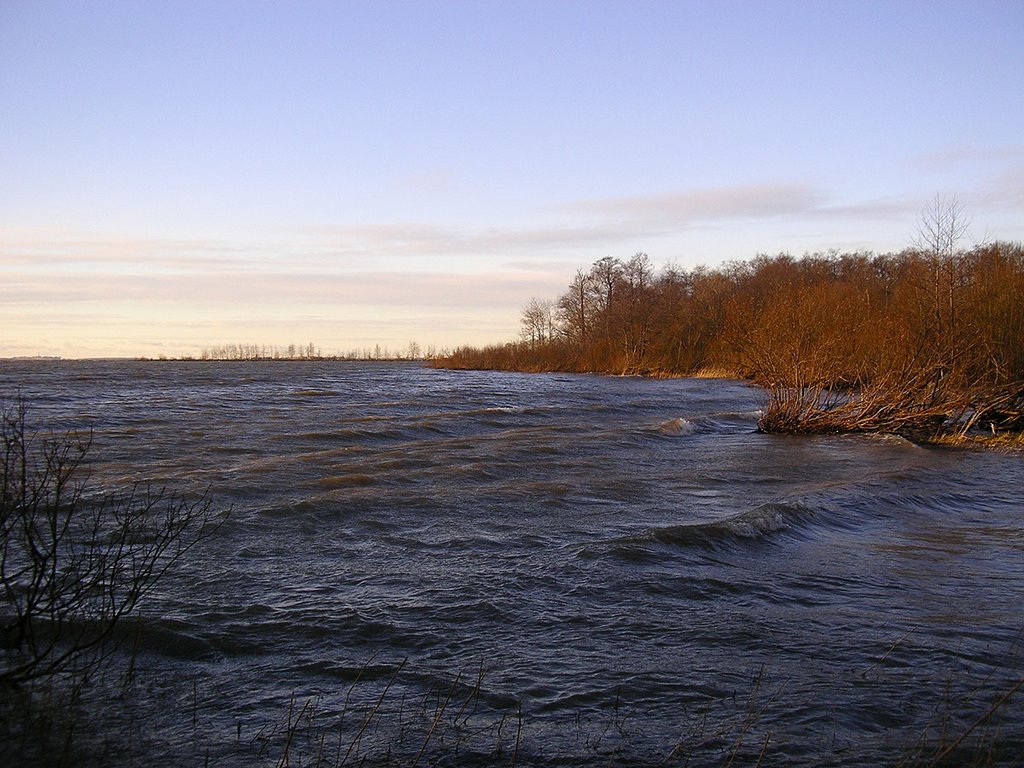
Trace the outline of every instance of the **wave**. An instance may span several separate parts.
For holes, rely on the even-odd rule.
[[[324,488],[330,490],[373,485],[375,482],[374,478],[368,474],[362,473],[355,473],[351,474],[336,475],[320,478],[319,485]]]
[[[763,410],[759,409],[754,410],[717,412],[709,415],[710,419],[725,421],[732,421],[755,422],[763,415]]]
[[[880,444],[896,446],[914,451],[924,451],[928,449],[902,436],[890,433],[857,433],[841,437],[870,441]]]
[[[658,432],[664,435],[675,436],[694,434],[697,429],[696,425],[692,422],[684,418],[679,417],[661,423],[658,427]]]
[[[336,390],[328,389],[305,388],[307,389],[298,389],[293,391],[291,395],[298,397],[325,397],[338,396],[341,394]]]
[[[628,543],[645,544],[653,542],[676,546],[695,546],[713,549],[728,548],[738,543],[764,541],[783,535],[805,538],[819,521],[819,516],[807,507],[799,503],[771,502],[723,519],[712,521],[668,526],[652,529],[637,537],[633,537]]]
[[[217,649],[197,632],[197,628],[193,623],[167,618],[161,619],[150,617],[146,620],[135,618],[121,622],[115,626],[114,635],[117,640],[125,642],[137,651],[144,651],[179,660],[196,661],[213,658],[217,655]]]
[[[820,516],[807,507],[796,503],[771,502],[720,520],[656,527],[608,541],[602,546],[587,546],[578,552],[579,558],[592,559],[607,556],[633,563],[659,563],[664,557],[663,547],[720,551],[734,550],[739,547],[763,544],[782,538],[807,539],[821,523]]]
[[[688,436],[696,434],[714,434],[721,433],[728,434],[747,433],[755,431],[757,422],[761,414],[760,410],[738,412],[722,412],[687,418],[681,417],[670,419],[659,424],[656,431],[664,436]]]

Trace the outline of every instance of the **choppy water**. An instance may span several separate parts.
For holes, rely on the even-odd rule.
[[[234,508],[229,522],[185,562],[146,607],[150,623],[138,641],[136,686],[126,701],[103,698],[94,752],[109,764],[184,765],[337,764],[392,760],[412,764],[616,765],[880,765],[935,751],[965,730],[1024,674],[1024,458],[983,452],[923,448],[891,436],[784,437],[756,433],[760,391],[737,382],[437,371],[411,364],[277,363],[8,362],[0,364],[0,393],[26,398],[34,425],[93,429],[92,484],[112,488],[149,480],[190,494],[209,488],[217,505]],[[979,737],[1003,765],[1024,761],[1023,691],[974,729],[956,760],[972,756]],[[301,720],[282,762],[288,723]]]

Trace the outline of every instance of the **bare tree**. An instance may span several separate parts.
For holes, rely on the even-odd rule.
[[[521,318],[521,333],[522,339],[533,347],[540,344],[553,340],[555,326],[554,317],[554,303],[549,300],[532,298],[523,310]]]
[[[956,254],[959,242],[968,232],[971,222],[965,214],[964,207],[954,195],[947,198],[937,194],[923,209],[918,219],[917,234],[914,240],[914,246],[939,262],[951,260]]]
[[[606,338],[611,337],[613,302],[616,296],[616,289],[622,277],[623,266],[620,260],[610,256],[606,256],[594,262],[590,271],[590,281],[592,293],[598,310],[604,317]]]
[[[971,224],[970,218],[965,214],[964,207],[955,196],[947,198],[937,194],[920,213],[914,245],[929,260],[930,270],[929,300],[935,326],[934,334],[944,347],[947,356],[953,354],[954,334],[956,328],[960,290],[965,283],[964,257],[960,249],[960,243],[967,234]]]
[[[589,275],[582,270],[578,270],[571,283],[568,290],[561,298],[558,304],[559,317],[566,336],[581,345],[591,331],[592,304],[591,297],[591,281]]]
[[[622,315],[621,319],[623,351],[628,361],[635,363],[642,361],[646,354],[652,332],[651,326],[654,309],[652,298],[650,294],[654,278],[654,271],[648,256],[645,252],[638,252],[622,266],[621,274],[624,297]]]
[[[145,598],[173,564],[213,531],[222,518],[213,514],[206,495],[192,502],[160,490],[137,488],[124,497],[107,496],[97,501],[86,495],[79,473],[92,439],[73,432],[43,438],[27,431],[24,403],[0,410],[0,632],[2,636],[0,684],[18,685],[68,672],[76,684],[86,681],[109,655],[115,627]]]

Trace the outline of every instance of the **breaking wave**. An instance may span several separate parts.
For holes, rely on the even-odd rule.
[[[686,419],[679,417],[664,422],[658,426],[658,432],[664,435],[677,436],[694,434],[697,430],[696,424]]]
[[[751,411],[721,412],[687,418],[681,417],[674,418],[660,423],[657,428],[657,432],[666,436],[688,436],[696,434],[742,434],[756,431],[757,421],[760,417],[762,411],[756,410]]]

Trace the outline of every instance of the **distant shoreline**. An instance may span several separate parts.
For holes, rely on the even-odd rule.
[[[298,357],[292,358],[283,357],[231,358],[205,358],[188,356],[180,357],[147,357],[143,356],[103,357],[72,357],[48,356],[12,356],[10,357],[0,357],[0,363],[9,362],[139,362],[172,363],[192,362],[197,363],[250,363],[257,362],[280,363],[342,362],[363,363],[429,363],[433,361],[428,358],[411,358],[399,357],[377,358],[355,358],[343,356]]]

